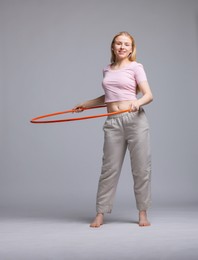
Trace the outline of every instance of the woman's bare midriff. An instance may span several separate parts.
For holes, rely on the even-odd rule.
[[[106,103],[107,107],[107,109],[108,113],[115,112],[123,110],[131,109],[132,102],[131,100],[129,101],[124,101],[110,102]]]

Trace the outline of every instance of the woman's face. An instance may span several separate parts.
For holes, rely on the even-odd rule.
[[[115,55],[116,59],[117,60],[121,60],[128,59],[128,58],[132,51],[132,43],[131,38],[125,35],[121,35],[117,37],[116,38],[113,45],[113,51]]]

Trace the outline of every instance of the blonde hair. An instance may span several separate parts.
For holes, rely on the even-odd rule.
[[[114,37],[111,44],[111,63],[115,63],[116,59],[116,57],[113,50],[113,46],[117,37],[123,35],[124,35],[130,38],[130,39],[132,43],[132,51],[129,57],[129,60],[132,61],[136,61],[136,46],[134,38],[127,32],[125,31],[121,31],[123,32],[120,32],[114,36]]]

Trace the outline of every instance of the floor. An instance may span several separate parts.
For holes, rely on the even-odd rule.
[[[89,228],[90,216],[86,216],[85,213],[74,217],[50,218],[44,217],[40,218],[26,217],[11,217],[1,216],[0,221],[0,260],[92,260],[129,260],[156,260],[198,260],[198,207],[159,208],[151,209],[150,218],[153,224],[149,227],[142,228],[137,225],[135,217],[131,220],[131,212],[123,211],[121,213],[115,212],[110,215],[106,216],[106,220],[104,225],[98,229]]]

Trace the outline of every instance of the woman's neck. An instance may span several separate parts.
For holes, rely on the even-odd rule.
[[[119,60],[115,61],[112,65],[113,67],[118,69],[123,67],[132,62],[128,59],[127,60],[125,59],[123,60]]]

